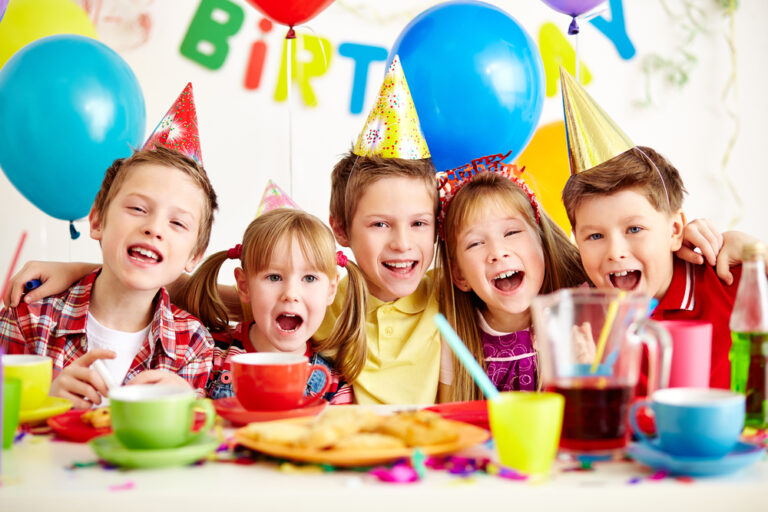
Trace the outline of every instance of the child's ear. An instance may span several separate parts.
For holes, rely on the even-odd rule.
[[[683,241],[685,224],[685,218],[681,208],[672,215],[671,224],[671,231],[672,253],[680,249]]]
[[[245,272],[242,268],[238,267],[234,269],[234,273],[236,282],[236,286],[239,298],[242,303],[251,303],[250,299],[248,281],[247,276]]]
[[[338,287],[338,284],[341,276],[337,273],[334,279],[331,280],[329,290],[327,305],[330,306],[334,301]]]
[[[195,255],[190,258],[185,266],[185,271],[188,273],[192,273],[197,265],[201,260],[204,254],[202,251],[199,254]]]
[[[88,217],[90,229],[90,236],[92,239],[100,241],[103,235],[103,225],[100,213],[94,208],[92,208],[89,213]]]
[[[452,279],[455,286],[461,290],[465,292],[471,291],[471,287],[464,277],[458,266],[452,264]]]
[[[350,247],[349,240],[347,236],[340,220],[333,216],[329,216],[329,223],[331,227],[336,240],[341,246],[346,247]]]

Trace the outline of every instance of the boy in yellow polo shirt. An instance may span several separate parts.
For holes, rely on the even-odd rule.
[[[354,148],[333,169],[330,208],[330,223],[339,244],[350,248],[358,265],[364,273],[369,291],[369,304],[367,312],[367,359],[363,370],[353,385],[356,402],[361,403],[432,403],[436,400],[440,365],[441,341],[433,320],[438,311],[433,278],[427,271],[433,260],[438,201],[435,180],[435,171],[398,58],[395,57],[387,73],[378,99]],[[340,313],[347,284],[346,278],[340,284],[336,299],[329,309],[323,324],[314,337],[321,339],[328,335]]]

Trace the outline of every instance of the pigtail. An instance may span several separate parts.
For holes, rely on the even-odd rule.
[[[346,267],[348,278],[348,286],[341,312],[328,338],[318,343],[315,348],[316,351],[335,351],[334,361],[336,367],[349,383],[353,382],[363,369],[367,355],[366,317],[367,313],[368,294],[364,276],[359,267],[351,261],[346,260]]]
[[[176,304],[198,318],[211,332],[218,332],[225,331],[229,324],[229,318],[226,306],[219,293],[217,284],[218,276],[221,266],[228,258],[228,251],[220,251],[208,257],[182,286]]]
[[[452,267],[448,250],[445,242],[441,240],[438,245],[438,256],[441,266],[437,269],[439,296],[439,308],[480,365],[486,370],[482,339],[476,316],[476,300],[473,292],[464,292],[456,288],[453,282]],[[453,380],[450,393],[450,401],[465,401],[482,399],[483,395],[471,376],[462,363],[452,353],[453,367]]]

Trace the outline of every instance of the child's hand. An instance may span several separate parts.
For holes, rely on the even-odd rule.
[[[580,364],[590,364],[594,362],[596,351],[594,338],[592,333],[591,324],[586,322],[579,326],[573,326],[572,329],[573,351],[576,355],[576,361]]]
[[[697,219],[685,225],[683,236],[683,244],[676,254],[679,258],[694,264],[700,265],[706,261],[709,265],[716,265],[717,256],[723,246],[724,240],[722,235],[711,220],[707,219]],[[697,247],[702,252],[700,254],[694,251]]]
[[[117,355],[110,350],[100,349],[94,349],[77,359],[60,372],[51,384],[50,395],[70,399],[78,410],[91,408],[93,404],[100,405],[102,396],[107,396],[108,390],[106,384],[94,369],[90,368],[91,364],[98,359],[114,359]]]
[[[13,277],[10,282],[5,295],[2,299],[6,307],[18,307],[23,294],[25,283],[33,279],[41,280],[41,285],[24,296],[24,302],[30,303],[64,291],[77,281],[98,267],[98,265],[89,263],[70,263],[31,261],[26,263]]]
[[[730,266],[739,264],[743,262],[743,250],[746,245],[760,242],[760,240],[748,234],[738,231],[728,231],[723,234],[724,244],[717,256],[716,271],[719,278],[724,282],[730,286],[733,282],[733,276],[730,270]]]
[[[140,373],[128,383],[128,385],[151,384],[159,384],[190,388],[191,389],[190,383],[175,373],[165,370],[147,370]]]

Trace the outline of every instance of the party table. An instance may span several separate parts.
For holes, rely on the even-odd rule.
[[[261,458],[248,465],[212,460],[191,466],[146,470],[109,469],[95,464],[97,457],[88,445],[55,440],[51,435],[27,435],[3,454],[2,483],[0,490],[0,511],[71,511],[216,510],[231,511],[240,509],[261,510],[480,510],[495,508],[510,510],[608,510],[615,511],[692,510],[768,510],[768,462],[765,458],[740,472],[721,477],[696,479],[665,476],[627,459],[594,463],[589,471],[573,460],[557,460],[552,476],[545,481],[511,480],[482,472],[459,477],[444,470],[429,469],[422,480],[408,484],[384,483],[368,473],[340,469],[328,472],[313,466],[302,466]],[[492,446],[484,444],[460,452],[467,457],[494,457]],[[223,439],[230,436],[235,429],[225,428],[219,432]]]

